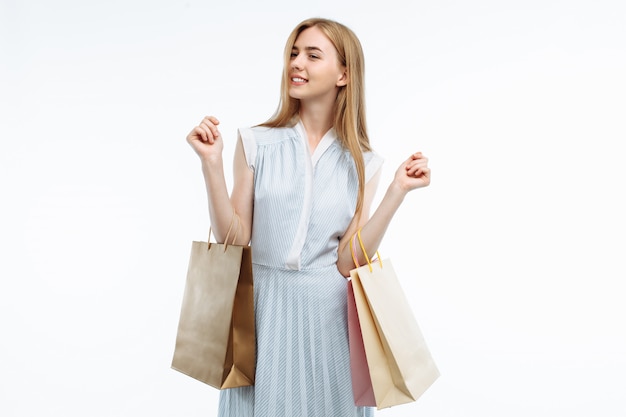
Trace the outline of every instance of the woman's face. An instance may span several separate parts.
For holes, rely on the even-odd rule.
[[[337,51],[331,42],[318,27],[309,27],[299,34],[292,49],[289,71],[289,96],[304,101],[322,101],[333,102],[336,98],[339,87],[346,85],[347,79],[345,67],[339,63]]]

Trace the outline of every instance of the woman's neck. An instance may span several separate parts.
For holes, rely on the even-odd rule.
[[[306,132],[311,151],[312,153],[323,137],[333,126],[334,119],[332,109],[327,106],[308,106],[301,103],[299,115]]]

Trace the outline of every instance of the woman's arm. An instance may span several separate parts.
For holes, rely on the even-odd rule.
[[[355,217],[339,243],[337,267],[342,274],[347,277],[355,266],[351,255],[349,242],[357,231],[361,228],[361,237],[369,257],[377,250],[394,215],[409,191],[430,185],[430,171],[427,158],[418,152],[414,154],[401,164],[378,207],[373,215],[369,218],[369,209],[371,205],[380,173],[379,173],[366,185],[365,192],[364,208],[360,220]],[[364,264],[365,259],[359,246],[357,251],[359,263]]]
[[[239,229],[235,243],[239,245],[246,245],[250,239],[252,221],[253,177],[253,172],[247,165],[241,139],[237,142],[234,159],[234,181],[232,194],[229,198],[224,172],[222,155],[223,143],[221,135],[217,127],[219,121],[214,117],[210,116],[204,118],[200,124],[187,136],[187,141],[201,158],[202,170],[206,187],[211,225],[216,241],[223,242],[230,226],[234,212],[240,217]]]

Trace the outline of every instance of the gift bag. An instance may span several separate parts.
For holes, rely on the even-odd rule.
[[[375,403],[365,404],[375,406],[380,409],[415,401],[438,379],[439,373],[392,266],[390,260],[379,260],[375,264],[368,259],[358,231],[357,235],[368,264],[359,268],[354,251],[353,256],[357,267],[351,271],[350,287],[353,293],[368,368],[374,395]],[[351,363],[353,371],[358,364],[356,360]],[[351,345],[359,342],[350,340]],[[356,376],[353,372],[353,384]]]
[[[234,246],[239,226],[239,218],[231,244],[227,244],[233,227],[234,217],[227,234],[224,244],[211,243],[211,232],[207,242],[193,242],[190,257],[177,334],[174,354],[171,367],[176,370],[205,383],[219,389],[253,385],[255,373],[255,335],[253,293],[253,282],[250,246]]]

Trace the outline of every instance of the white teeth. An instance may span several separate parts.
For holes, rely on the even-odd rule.
[[[295,77],[297,78],[292,78],[292,81],[297,82],[306,82],[306,80],[302,78],[299,78]]]

